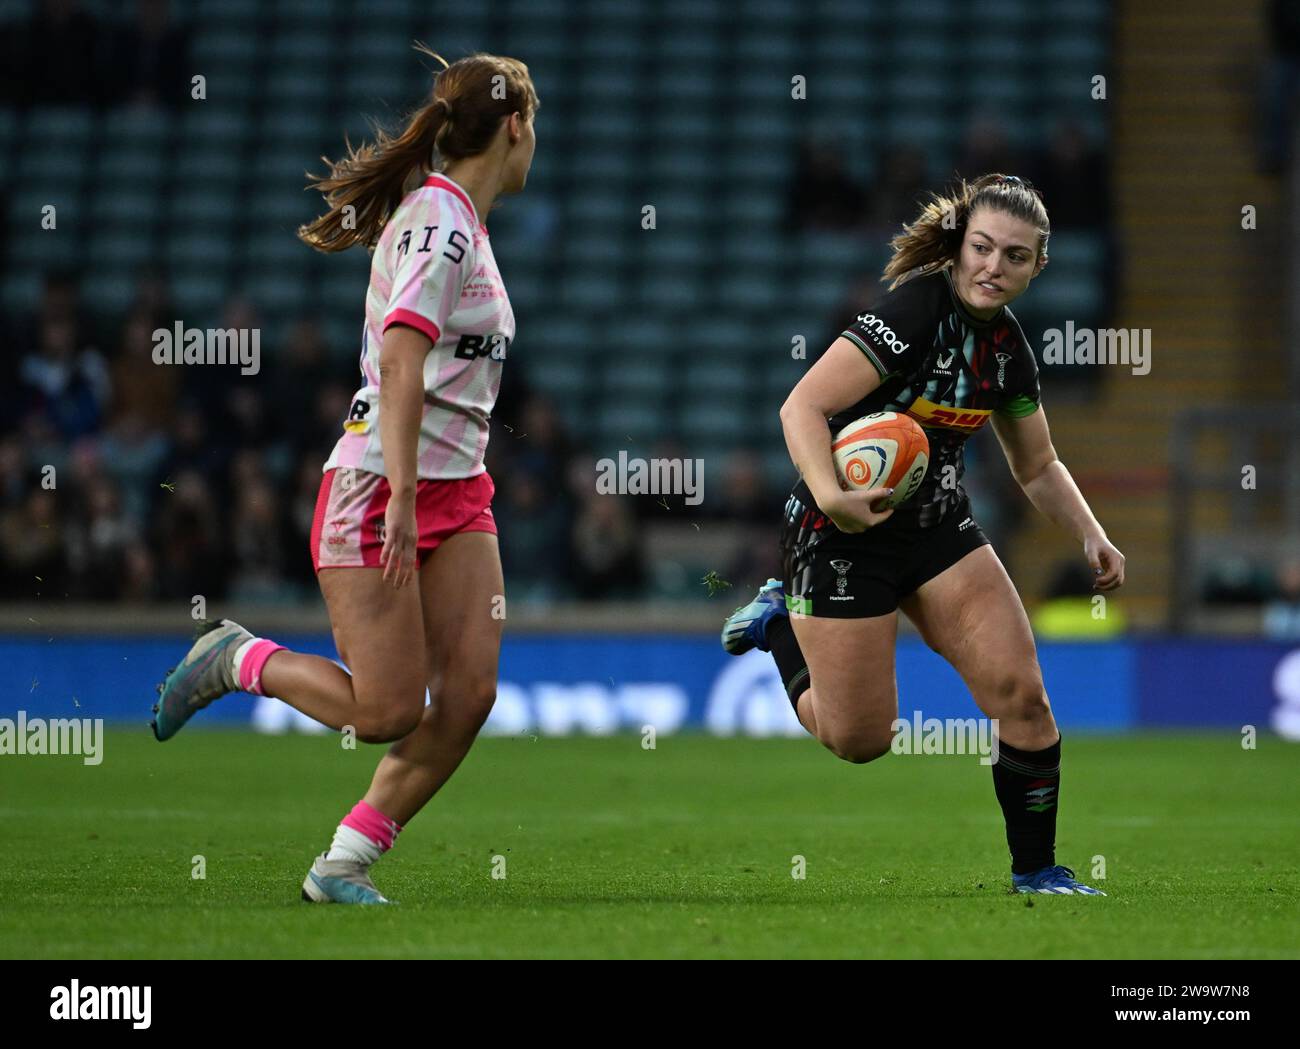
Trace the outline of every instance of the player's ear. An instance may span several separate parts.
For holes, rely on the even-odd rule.
[[[1031,275],[1031,279],[1039,275],[1049,262],[1049,256],[1043,253],[1039,258],[1034,270]]]

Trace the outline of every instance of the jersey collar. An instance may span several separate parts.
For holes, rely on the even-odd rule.
[[[444,174],[436,173],[429,176],[423,184],[427,187],[439,187],[452,193],[464,202],[470,211],[481,231],[486,234],[487,230],[485,225],[479,217],[476,209],[468,193],[457,183]]]

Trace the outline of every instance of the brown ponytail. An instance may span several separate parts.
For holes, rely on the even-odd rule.
[[[1046,261],[1050,222],[1040,195],[1028,182],[1014,176],[986,174],[969,183],[960,178],[950,194],[933,194],[914,221],[905,225],[902,232],[890,241],[893,256],[883,271],[882,280],[890,280],[891,291],[916,270],[920,275],[947,268],[959,254],[970,217],[980,207],[986,206],[1029,222],[1039,230],[1038,257]]]
[[[475,155],[486,151],[504,118],[517,111],[529,120],[540,105],[526,66],[516,59],[477,53],[449,65],[443,58],[420,43],[415,49],[437,59],[445,67],[436,77],[430,99],[412,115],[403,131],[395,137],[377,126],[374,142],[355,147],[345,140],[348,155],[336,163],[322,157],[330,172],[322,177],[308,173],[309,187],[322,193],[330,210],[298,230],[298,237],[317,250],[336,253],[359,243],[372,248],[401,199],[431,171],[441,170],[446,161]]]

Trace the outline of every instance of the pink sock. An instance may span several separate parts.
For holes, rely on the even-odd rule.
[[[363,835],[378,846],[380,853],[392,848],[396,835],[401,831],[402,827],[362,799],[341,822],[341,826],[350,828]]]
[[[243,644],[235,656],[236,671],[241,689],[246,692],[257,695],[265,695],[261,687],[261,675],[267,660],[274,652],[284,649],[284,646],[268,639],[256,638]]]

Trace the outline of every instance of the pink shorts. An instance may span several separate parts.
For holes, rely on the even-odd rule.
[[[385,514],[391,491],[387,478],[360,469],[336,468],[324,473],[316,506],[311,537],[311,551],[315,570],[334,567],[379,567],[384,540]],[[416,493],[417,543],[417,563],[422,565],[425,556],[447,538],[462,532],[498,533],[490,507],[495,485],[486,471],[470,478],[445,480],[418,480]]]

